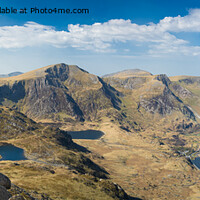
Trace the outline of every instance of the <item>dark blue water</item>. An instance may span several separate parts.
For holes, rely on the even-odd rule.
[[[196,157],[194,161],[193,159],[192,162],[194,164],[200,169],[200,157]]]
[[[103,132],[95,130],[87,130],[85,131],[68,131],[68,132],[72,137],[72,139],[82,139],[95,140],[101,138],[104,134]]]
[[[10,144],[5,144],[1,146],[0,147],[0,154],[2,157],[0,160],[7,160],[16,161],[23,160],[27,160],[24,155],[24,150],[20,148],[14,146]]]

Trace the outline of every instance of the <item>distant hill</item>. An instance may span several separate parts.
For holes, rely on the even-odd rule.
[[[149,72],[143,70],[137,69],[127,69],[129,70],[125,70],[114,73],[104,75],[103,78],[111,77],[122,78],[128,77],[139,76],[149,76],[153,75]]]
[[[0,74],[0,78],[4,78],[16,76],[23,74],[22,72],[11,72],[13,73],[5,74]]]

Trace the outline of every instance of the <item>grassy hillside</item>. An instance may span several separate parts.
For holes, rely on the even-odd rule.
[[[90,156],[89,151],[73,142],[70,135],[66,132],[56,128],[45,127],[36,123],[24,115],[9,108],[0,107],[0,140],[1,144],[10,143],[25,150],[25,154],[29,160],[25,161],[19,161],[17,165],[16,162],[6,161],[0,163],[1,167],[1,172],[9,176],[12,182],[25,189],[28,191],[34,190],[40,193],[45,193],[53,199],[86,199],[96,197],[96,199],[128,199],[128,197],[121,187],[111,181],[107,172],[88,158],[87,156]]]

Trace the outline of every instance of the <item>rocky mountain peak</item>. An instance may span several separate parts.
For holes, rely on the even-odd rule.
[[[167,75],[165,74],[160,74],[156,76],[155,79],[156,80],[161,81],[164,85],[168,86],[172,83],[171,82]]]

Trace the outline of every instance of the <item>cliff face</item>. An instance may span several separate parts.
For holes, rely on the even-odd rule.
[[[190,119],[195,120],[195,115],[189,107],[183,103],[182,98],[186,98],[193,95],[190,91],[183,87],[175,83],[172,83],[168,77],[164,74],[154,76],[150,73],[143,76],[135,75],[134,77],[132,73],[128,76],[127,72],[125,77],[123,72],[120,77],[120,73],[118,73],[118,76],[115,75],[111,76],[105,76],[104,80],[113,87],[114,87],[123,93],[127,98],[129,102],[132,99],[137,105],[137,112],[141,110],[141,108],[145,109],[149,113],[154,114],[158,113],[162,117],[171,115],[173,113],[179,112],[185,117]]]
[[[74,100],[68,93],[68,89],[63,85],[61,81],[50,77],[48,75],[45,77],[39,78],[35,80],[30,80],[27,82],[27,86],[24,105],[22,103],[22,107],[19,106],[18,108],[23,111],[30,117],[40,119],[44,118],[46,119],[51,118],[49,119],[54,118],[54,114],[59,113],[64,113],[73,117],[76,119],[83,120],[83,114],[79,107]],[[24,107],[25,105],[25,109],[24,111]]]
[[[154,79],[159,81],[162,82],[163,86],[163,90],[160,91],[160,94],[156,95],[155,96],[151,98],[141,99],[139,106],[141,105],[144,108],[149,112],[154,113],[158,113],[163,116],[171,114],[172,112],[179,111],[185,116],[190,119],[195,120],[195,116],[191,109],[190,108],[184,104],[180,98],[181,96],[182,98],[183,94],[188,95],[189,95],[189,91],[188,91],[180,86],[174,85],[166,75],[161,74],[161,75],[156,76]],[[170,89],[172,88],[177,92],[178,96],[176,96],[174,92]]]
[[[43,68],[39,70],[19,76],[17,80],[13,79],[6,79],[0,87],[0,103],[6,106],[13,107],[24,113],[31,118],[39,120],[44,119],[51,119],[55,121],[62,121],[75,120],[84,121],[84,119],[96,118],[100,110],[114,107],[118,108],[119,101],[115,93],[102,79],[83,70],[75,66],[71,66],[64,64],[59,64]]]

